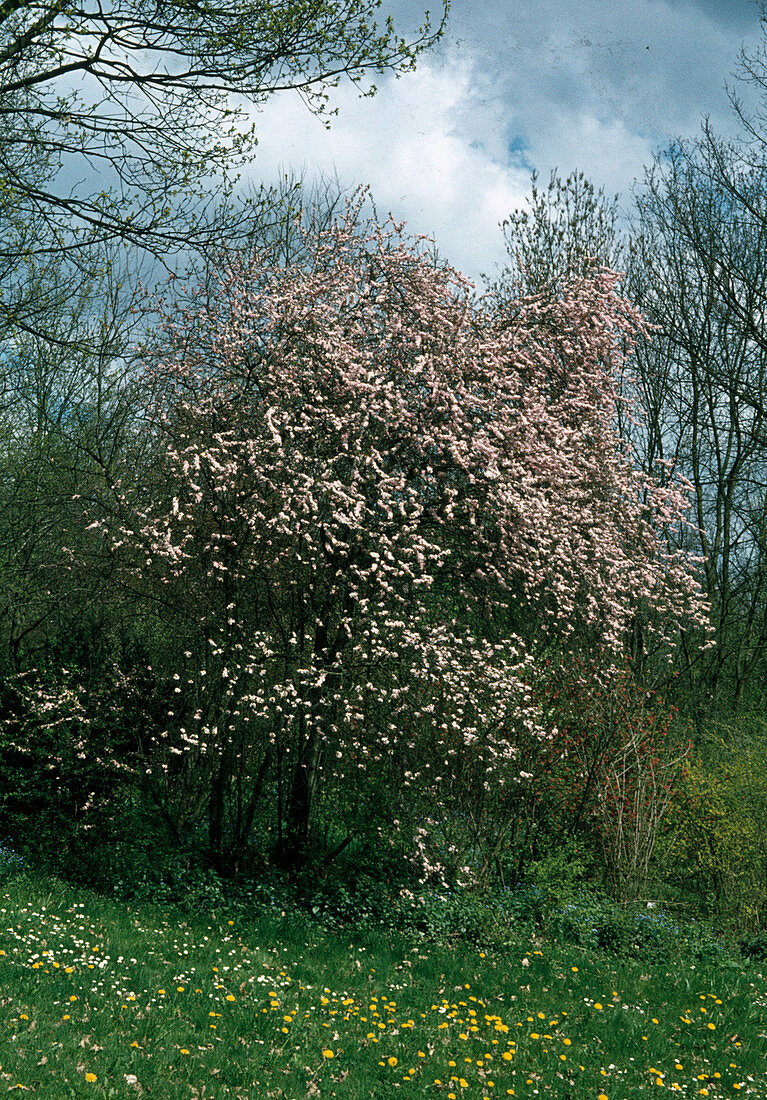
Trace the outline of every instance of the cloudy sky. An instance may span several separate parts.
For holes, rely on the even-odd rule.
[[[410,230],[434,236],[443,255],[472,277],[492,271],[505,255],[498,223],[525,200],[534,167],[545,182],[555,166],[563,176],[575,168],[628,203],[633,182],[640,179],[654,152],[674,137],[694,135],[705,113],[723,135],[736,132],[724,84],[732,84],[740,48],[752,51],[761,40],[758,7],[753,0],[453,0],[448,33],[438,48],[423,57],[416,72],[399,78],[379,78],[377,97],[363,100],[349,84],[334,92],[333,103],[340,110],[329,131],[294,96],[270,100],[258,119],[258,177],[270,179],[285,170],[336,175],[344,185],[369,184],[379,209],[406,219]],[[416,0],[392,0],[388,5],[403,28],[416,25],[423,6]]]

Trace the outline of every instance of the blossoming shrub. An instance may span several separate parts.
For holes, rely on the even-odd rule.
[[[532,690],[541,650],[588,649],[602,668],[611,666],[640,605],[663,645],[681,621],[701,621],[704,606],[688,561],[661,538],[666,526],[683,522],[687,502],[677,487],[654,483],[635,468],[615,429],[623,355],[643,326],[608,270],[573,280],[556,295],[500,302],[477,298],[468,282],[395,226],[365,223],[353,202],[346,216],[309,233],[300,261],[281,267],[268,256],[229,257],[209,282],[163,305],[163,328],[144,350],[144,447],[126,453],[106,492],[86,502],[84,523],[95,543],[109,551],[113,581],[131,594],[152,678],[167,691],[166,705],[141,743],[141,790],[179,836],[205,822],[211,860],[229,874],[243,870],[254,832],[281,865],[322,864],[376,827],[417,856],[423,881],[484,880],[519,829],[520,793],[531,778],[520,753],[559,739]],[[83,749],[96,762],[104,758],[101,745]]]

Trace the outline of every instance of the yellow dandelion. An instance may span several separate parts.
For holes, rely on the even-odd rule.
[[[90,1083],[97,1081],[97,1075],[92,1072],[87,1072],[85,1075],[85,1080]]]
[[[334,1051],[328,1048],[322,1051],[322,1054],[325,1059],[334,1059],[335,1055]]]
[[[391,1067],[395,1067],[398,1063],[398,1059],[394,1056],[390,1056],[387,1060],[387,1064]]]

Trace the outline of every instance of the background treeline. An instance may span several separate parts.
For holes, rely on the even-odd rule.
[[[0,835],[32,860],[125,892],[195,889],[217,875],[250,879],[267,874],[411,891],[465,884],[511,888],[526,880],[553,892],[602,885],[623,901],[650,896],[759,930],[767,900],[767,460],[767,157],[765,119],[741,114],[742,139],[728,146],[707,128],[658,155],[629,210],[577,174],[533,185],[531,203],[503,223],[510,260],[480,307],[468,289],[448,290],[452,276],[438,255],[394,241],[376,246],[371,199],[293,182],[242,197],[226,176],[248,151],[248,129],[235,114],[230,138],[211,149],[204,135],[230,113],[230,92],[258,98],[285,84],[320,95],[339,76],[410,65],[438,34],[427,27],[409,46],[391,28],[374,31],[366,3],[338,0],[310,19],[308,4],[284,3],[269,21],[244,4],[219,15],[239,26],[203,26],[188,4],[168,8],[167,24],[112,6],[97,52],[84,14],[9,8],[0,18],[2,61],[0,380]],[[248,484],[189,481],[183,455],[196,439],[213,472],[246,460],[231,450],[237,431],[285,443],[285,428],[258,414],[265,359],[239,360],[237,381],[171,372],[171,363],[209,363],[222,352],[201,322],[215,315],[221,280],[249,270],[254,258],[272,282],[247,291],[271,302],[273,328],[249,333],[252,349],[291,329],[284,371],[319,351],[322,335],[288,314],[299,271],[325,289],[369,264],[379,326],[363,330],[381,351],[403,300],[419,325],[418,294],[434,293],[432,318],[463,301],[501,344],[518,325],[536,348],[547,319],[567,318],[573,293],[605,268],[626,272],[622,292],[650,326],[635,340],[615,322],[614,341],[625,354],[611,429],[645,482],[647,512],[669,564],[682,554],[706,595],[712,629],[674,615],[659,627],[657,591],[642,588],[608,650],[587,609],[604,580],[590,582],[587,551],[566,615],[549,590],[534,595],[523,569],[504,586],[495,576],[496,518],[473,493],[481,472],[432,450],[443,480],[421,477],[419,432],[438,433],[436,412],[408,437],[385,476],[396,481],[386,504],[407,514],[413,541],[381,562],[395,594],[385,613],[401,641],[392,658],[366,626],[364,660],[343,656],[342,627],[375,592],[378,549],[392,534],[377,501],[367,501],[367,541],[345,543],[329,518],[315,547],[274,526],[275,559],[236,558],[244,546],[272,546],[263,533],[291,470],[327,468],[321,438],[272,467],[255,513]],[[135,79],[145,102],[132,100],[105,60],[112,43],[145,59],[172,38],[183,45],[172,81],[162,66]],[[513,769],[525,780],[496,785],[500,735],[487,716],[516,690]],[[546,346],[564,373],[535,383],[557,409],[580,360],[575,331],[567,348]],[[58,86],[63,57],[78,49],[80,66],[101,91],[83,102]],[[455,499],[462,525],[415,525],[414,483],[425,502]],[[688,485],[691,524],[658,512],[656,488]],[[277,652],[307,693],[283,723],[296,694],[260,696],[259,675],[285,685]],[[102,166],[93,189],[72,193],[66,167],[82,158]],[[434,566],[426,590],[403,580],[419,576],[415,552],[459,562],[455,570]],[[639,575],[648,548],[627,521],[621,553],[635,552]],[[255,722],[273,722],[257,753],[243,723],[249,705]],[[382,753],[388,728],[404,728],[398,693],[409,702],[409,731]],[[765,81],[762,54],[746,61],[744,75],[760,91]],[[233,588],[209,582],[223,544]],[[363,731],[351,746],[332,741],[343,723]],[[482,651],[500,683],[471,670]],[[407,413],[427,405],[424,389],[409,393]],[[458,351],[430,346],[435,362],[453,362]],[[439,669],[438,645],[453,646],[450,669]],[[588,449],[603,429],[598,417],[579,445]],[[189,76],[202,56],[210,73],[202,84]],[[340,224],[346,253],[326,253]],[[302,580],[322,560],[324,587]],[[438,738],[433,714],[453,707]],[[327,439],[344,410],[329,406]],[[417,614],[418,640],[407,631],[407,610]],[[525,657],[509,652],[509,637],[522,639]],[[285,316],[276,313],[274,287],[284,292]],[[480,753],[459,732],[477,728]],[[370,438],[384,455],[385,424]],[[417,351],[395,351],[414,371]]]

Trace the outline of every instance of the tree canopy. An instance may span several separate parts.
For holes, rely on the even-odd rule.
[[[117,0],[111,4],[8,0],[0,5],[0,178],[4,209],[4,231],[0,239],[0,260],[45,250],[77,252],[93,241],[117,237],[161,252],[189,245],[191,218],[209,205],[209,181],[251,153],[256,140],[248,112],[276,92],[293,90],[319,111],[327,110],[327,91],[344,76],[360,84],[368,73],[406,70],[441,34],[444,18],[433,27],[428,19],[410,40],[398,33],[391,19],[375,22],[382,0],[245,0],[224,4],[179,0],[158,4],[150,0]]]
[[[607,272],[571,279],[558,299],[537,295],[519,301],[512,317],[492,300],[476,301],[464,279],[402,236],[401,227],[361,223],[354,203],[346,216],[320,229],[304,251],[311,260],[277,267],[258,256],[229,262],[217,281],[166,310],[162,334],[146,355],[147,423],[158,457],[151,470],[124,473],[115,483],[107,512],[97,510],[89,526],[112,547],[126,584],[157,610],[180,698],[153,739],[154,764],[162,777],[169,750],[213,784],[211,835],[220,838],[225,794],[238,767],[255,776],[279,759],[291,762],[287,825],[296,844],[306,835],[319,775],[340,781],[353,769],[409,758],[404,785],[430,785],[419,758],[441,779],[451,773],[451,754],[472,753],[499,788],[517,781],[517,737],[537,724],[528,699],[526,661],[541,646],[584,646],[614,661],[639,603],[647,605],[663,630],[704,612],[684,555],[665,548],[663,527],[682,521],[687,504],[679,491],[641,476],[622,452],[614,424],[622,348],[642,324]]]

